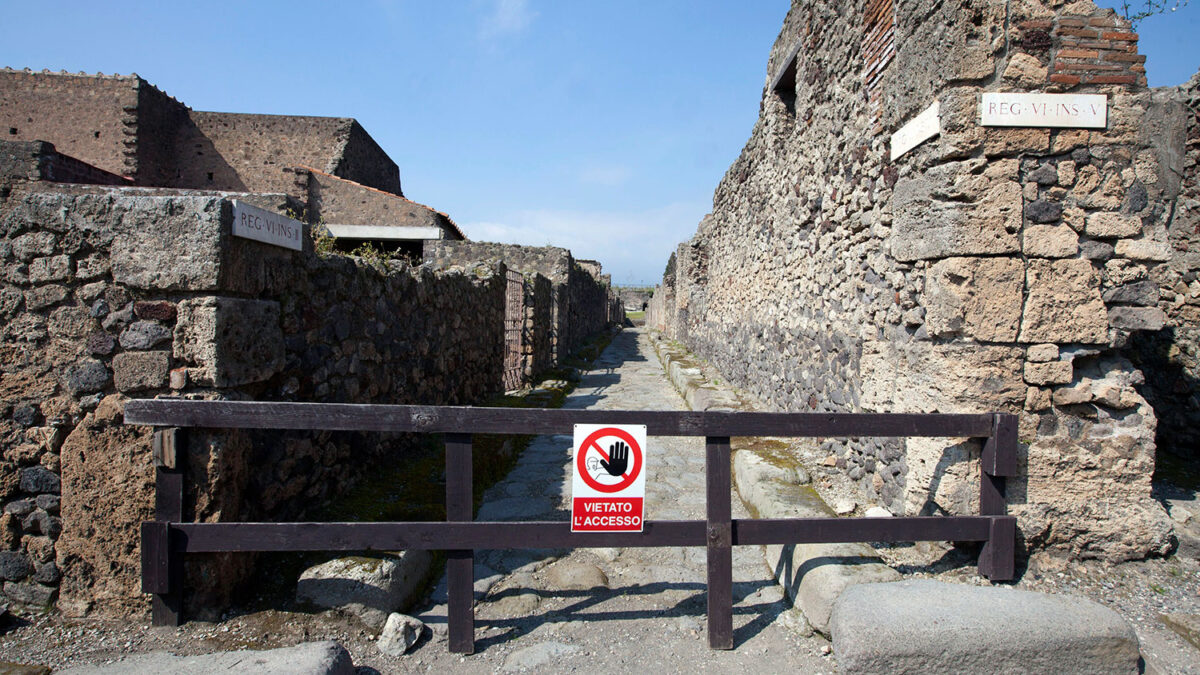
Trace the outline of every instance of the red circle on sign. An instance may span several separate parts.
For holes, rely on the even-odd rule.
[[[587,436],[576,452],[576,468],[580,476],[587,485],[600,492],[607,493],[613,493],[618,492],[630,486],[639,475],[642,463],[642,455],[641,448],[630,434],[619,428],[602,428]],[[599,449],[596,440],[607,436],[614,436],[627,443],[630,448],[633,460],[632,467],[620,482],[610,485],[606,485],[595,480],[586,469],[585,457],[588,449],[594,445]]]

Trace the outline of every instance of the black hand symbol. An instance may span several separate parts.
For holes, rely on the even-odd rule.
[[[609,447],[610,454],[608,461],[601,460],[599,464],[612,476],[621,476],[627,471],[629,452],[629,448],[623,441],[619,441]]]

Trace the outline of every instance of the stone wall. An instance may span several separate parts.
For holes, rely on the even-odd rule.
[[[649,303],[650,299],[653,294],[653,289],[646,287],[617,287],[616,291],[624,307],[629,308],[633,311],[641,311],[644,303]]]
[[[444,239],[464,239],[463,235],[455,223],[445,214],[396,194],[374,188],[307,167],[299,167],[297,171],[297,180],[305,184],[309,209],[308,216],[309,222],[346,225],[387,225],[401,227],[433,227],[442,230]]]
[[[5,68],[0,75],[0,140],[52,142],[62,153],[115,174],[132,178],[137,185],[199,189],[291,193],[294,188],[291,167],[306,165],[393,194],[402,194],[398,167],[354,118],[243,114],[193,111],[136,75],[114,76],[22,71]]]
[[[1147,277],[1130,286],[1127,296],[1143,305],[1156,305],[1166,314],[1165,324],[1161,330],[1133,334],[1125,353],[1145,372],[1146,382],[1140,389],[1153,406],[1158,417],[1157,448],[1190,462],[1195,462],[1195,449],[1200,441],[1200,299],[1200,125],[1200,77],[1199,73],[1177,90],[1168,89],[1155,92],[1155,118],[1142,132],[1154,144],[1150,155],[1165,168],[1161,177],[1170,248],[1170,261],[1150,268]]]
[[[139,78],[132,76],[77,75],[64,73],[20,71],[6,68],[0,71],[0,136],[11,141],[50,141],[63,153],[117,175],[136,177],[138,170],[136,145],[129,147],[126,142],[137,140],[127,133],[127,123],[135,123],[140,88],[146,84]]]
[[[472,404],[501,389],[505,268],[481,263],[450,272],[334,256],[292,251],[230,236],[230,194],[29,184],[12,187],[0,202],[0,317],[0,510],[0,578],[6,600],[40,606],[56,599],[65,612],[139,612],[148,604],[139,590],[138,523],[151,517],[153,493],[148,429],[121,424],[126,399],[167,395],[201,398],[379,403]],[[345,490],[379,458],[404,447],[375,434],[194,433],[189,443],[188,516],[203,521],[297,517]],[[193,607],[221,608],[252,561],[250,556],[190,559],[188,586],[198,597]],[[232,195],[272,209],[289,207],[283,195]]]
[[[192,188],[286,192],[292,189],[294,177],[288,169],[302,164],[385,191],[401,195],[398,167],[352,118],[241,114],[192,111],[191,116],[192,125],[184,129],[179,139],[178,178],[167,185]]]
[[[534,247],[484,242],[450,241],[426,241],[425,256],[430,263],[442,269],[482,261],[500,261],[528,276],[536,274],[546,277],[552,285],[551,318],[554,329],[551,339],[554,364],[561,363],[565,357],[582,346],[587,339],[608,325],[623,319],[618,300],[608,280],[596,278],[591,271],[575,261],[567,249],[552,247]],[[588,267],[598,273],[600,268],[599,263],[587,261]]]
[[[104,185],[130,185],[130,180],[95,167],[75,158],[59,153],[53,144],[42,141],[0,141],[0,183],[44,181]]]
[[[1129,338],[1165,325],[1160,280],[1174,257],[1168,238],[1177,222],[1165,164],[1150,128],[1161,115],[1156,93],[1146,90],[1135,36],[1115,14],[1084,2],[1062,5],[914,1],[901,3],[794,3],[770,55],[761,115],[745,148],[716,189],[713,208],[690,241],[681,244],[651,305],[650,321],[709,360],[735,385],[749,390],[774,409],[799,411],[958,412],[1020,412],[1021,476],[1010,480],[1009,500],[1025,546],[1114,561],[1165,551],[1170,546],[1171,523],[1150,493],[1155,460],[1155,411],[1139,391],[1146,377],[1130,360]],[[896,513],[977,513],[979,447],[975,443],[929,440],[825,440],[830,457],[878,501]],[[978,124],[977,97],[986,91],[1107,93],[1110,119],[1105,130],[983,127]],[[889,135],[936,100],[940,102],[940,135],[893,161],[889,156]],[[891,12],[891,38],[882,37],[877,22]]]

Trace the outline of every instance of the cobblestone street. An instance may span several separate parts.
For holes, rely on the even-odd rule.
[[[748,667],[757,672],[832,672],[832,661],[820,653],[827,642],[817,637],[804,638],[789,624],[801,622],[790,612],[757,547],[735,547],[733,556],[735,649],[727,653],[708,649],[705,613],[705,549],[695,548],[584,549],[573,551],[481,551],[476,555],[476,655],[462,657],[446,653],[445,604],[438,604],[418,615],[435,629],[435,638],[408,656],[410,665],[438,670],[452,666],[466,672],[505,670],[608,672],[643,670],[650,666],[661,672],[729,672],[732,667]],[[665,377],[641,327],[620,332],[563,407],[577,409],[681,410],[684,404]],[[560,435],[535,438],[510,475],[487,493],[476,520],[568,520],[572,437]],[[649,437],[647,456],[646,516],[648,520],[705,518],[703,438]],[[735,494],[732,509],[735,518],[749,516]],[[434,593],[434,602],[445,603],[445,579]]]

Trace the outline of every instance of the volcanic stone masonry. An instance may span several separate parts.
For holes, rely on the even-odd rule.
[[[648,323],[682,342],[775,410],[859,412],[1019,412],[1021,476],[1009,480],[1009,503],[1025,547],[1117,562],[1169,550],[1172,523],[1150,493],[1157,448],[1193,448],[1200,411],[1196,392],[1199,301],[1196,170],[1200,143],[1199,77],[1180,89],[1147,89],[1136,34],[1112,12],[1085,2],[862,2],[794,2],[770,55],[760,115],[748,142],[715,191],[712,211],[677,249],[653,298]],[[829,439],[823,443],[838,465],[894,514],[977,513],[979,446],[961,439]],[[981,127],[977,103],[983,91],[1107,94],[1109,120],[1105,129]],[[888,138],[936,100],[940,103],[939,134],[893,161]]]
[[[299,252],[231,236],[232,199],[315,222],[416,228],[444,239],[464,239],[449,216],[402,197],[397,166],[353,119],[195,112],[138,77],[20,71],[0,69],[0,116],[9,130],[0,147],[0,396],[0,601],[43,607],[55,601],[65,613],[142,613],[149,605],[139,586],[139,523],[152,517],[153,476],[148,429],[122,426],[123,405],[129,397],[177,396],[212,399],[451,405],[481,403],[503,388],[506,359],[517,358],[516,385],[557,364],[589,337],[624,317],[599,264],[578,265],[564,249],[523,249],[528,255],[556,261],[545,277],[531,273],[509,294],[505,262],[463,249],[450,270],[422,264],[423,237],[412,237],[409,262],[314,254],[310,233]],[[188,443],[186,517],[202,521],[294,519],[328,504],[374,468],[412,445],[405,437],[375,434],[246,432],[192,432]],[[187,562],[189,609],[200,617],[219,612],[253,564],[253,556],[191,556]],[[517,323],[519,340],[506,342],[506,317]]]
[[[475,404],[500,391],[504,353],[505,269],[503,263],[467,263],[446,272],[393,260],[373,263],[346,256],[313,254],[311,240],[298,252],[231,236],[231,196],[280,212],[295,204],[283,196],[34,183],[8,184],[0,201],[0,306],[3,370],[0,374],[0,505],[0,577],[8,601],[44,606],[56,599],[66,613],[145,611],[147,600],[139,591],[138,522],[152,518],[153,484],[149,429],[122,425],[123,404],[130,397],[179,396],[204,399],[446,404]],[[339,495],[380,459],[403,448],[397,439],[364,434],[223,432],[191,434],[188,449],[189,516],[201,521],[295,518]],[[213,556],[189,561],[190,607],[213,612],[226,605],[231,588],[250,570],[251,557]],[[544,279],[529,286],[542,300],[522,309],[530,330],[544,335],[527,350],[539,369],[558,361],[548,353],[550,287]],[[596,325],[568,325],[570,333],[583,335]],[[609,308],[603,304],[586,315],[603,317]],[[578,284],[606,289],[589,276]]]

